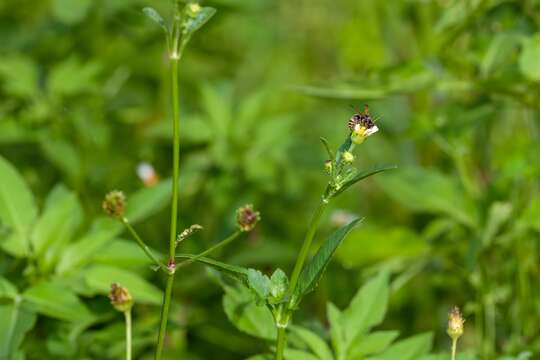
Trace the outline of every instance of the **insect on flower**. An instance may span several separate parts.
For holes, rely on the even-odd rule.
[[[356,113],[352,116],[348,122],[348,126],[351,131],[351,139],[355,144],[359,144],[363,142],[365,138],[375,133],[379,130],[370,114],[368,105],[365,105],[363,113],[356,109]]]

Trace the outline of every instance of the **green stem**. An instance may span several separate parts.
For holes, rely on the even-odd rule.
[[[167,273],[169,273],[169,271],[165,265],[152,253],[150,249],[144,242],[137,233],[126,218],[122,218],[121,220],[123,224],[124,224],[136,241],[141,248],[146,254],[159,268]]]
[[[275,360],[283,360],[284,358],[284,351],[286,343],[286,328],[284,327],[278,327],[277,330],[276,352],[275,356]]]
[[[456,358],[457,341],[457,338],[453,338],[452,341],[452,345],[451,360],[455,360]]]
[[[164,341],[167,325],[170,305],[172,297],[172,289],[174,280],[176,240],[178,211],[178,194],[179,162],[180,140],[180,131],[179,127],[180,117],[179,97],[178,74],[178,67],[179,55],[173,52],[170,56],[171,64],[171,86],[173,110],[173,171],[172,188],[170,232],[169,247],[169,264],[172,264],[174,270],[169,270],[169,274],[163,300],[158,338],[158,343],[156,348],[155,359],[160,360],[162,356]]]
[[[185,260],[177,264],[177,269],[181,267],[186,266],[194,262],[216,250],[220,248],[225,246],[234,240],[242,234],[242,231],[238,230],[225,239],[213,246],[202,252],[190,259]]]
[[[124,312],[125,317],[126,329],[126,360],[131,360],[132,356],[131,354],[132,346],[132,328],[131,313],[131,309],[128,310]]]
[[[327,199],[322,198],[318,206],[313,215],[306,234],[298,257],[292,273],[291,278],[289,285],[289,293],[293,293],[297,284],[299,277],[305,261],[309,252],[313,238],[320,222],[324,210],[328,203]]]
[[[161,316],[159,332],[158,337],[158,341],[156,349],[155,360],[161,360],[166,330],[168,317],[172,295],[172,291],[174,280],[174,273],[170,273],[167,280],[166,288],[165,293],[163,298],[163,302],[161,310]]]

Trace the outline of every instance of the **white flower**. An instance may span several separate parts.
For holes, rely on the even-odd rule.
[[[150,187],[154,185],[159,181],[159,177],[156,172],[153,166],[149,163],[146,162],[142,162],[138,164],[136,172],[137,171],[138,176],[144,184],[145,186]]]

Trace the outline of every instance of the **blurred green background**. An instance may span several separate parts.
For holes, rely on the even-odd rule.
[[[540,315],[538,245],[540,226],[540,0],[483,0],[215,0],[202,3],[217,8],[218,14],[193,38],[180,65],[181,121],[180,229],[199,222],[206,229],[183,244],[182,252],[199,252],[234,230],[234,210],[245,203],[253,203],[263,216],[255,232],[216,255],[227,262],[269,270],[277,266],[290,271],[308,221],[326,182],[322,167],[326,156],[317,138],[324,135],[335,147],[342,142],[353,107],[368,103],[381,131],[360,146],[356,160],[361,168],[383,163],[397,164],[399,169],[370,179],[338,199],[324,218],[320,233],[325,235],[352,217],[365,216],[364,224],[346,239],[318,289],[294,321],[325,331],[327,299],[343,308],[366,279],[385,268],[392,273],[392,292],[388,315],[381,328],[399,329],[402,336],[433,330],[435,351],[447,351],[446,323],[449,306],[460,305],[467,320],[462,348],[492,360],[498,354],[540,353]],[[156,251],[167,252],[171,162],[171,130],[168,63],[162,31],[140,12],[149,5],[168,15],[173,8],[168,0],[5,0],[0,3],[0,154],[4,160],[0,180],[26,214],[28,227],[37,221],[32,238],[45,260],[35,258],[16,246],[9,222],[2,214],[0,271],[0,339],[5,339],[19,294],[25,297],[19,316],[26,316],[17,359],[119,359],[123,353],[123,322],[105,298],[112,276],[135,288],[135,355],[150,360],[156,334],[163,277],[150,271],[146,258],[124,232],[101,217],[101,199],[111,188],[126,191],[138,231]],[[167,351],[168,359],[242,359],[267,349],[267,344],[235,329],[222,310],[222,289],[203,267],[196,265],[181,271],[176,280]],[[142,161],[152,164],[162,181],[146,189],[135,171]],[[35,204],[12,184],[11,165],[17,169],[33,194]]]

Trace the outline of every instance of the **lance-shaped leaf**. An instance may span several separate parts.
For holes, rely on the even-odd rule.
[[[353,177],[342,185],[339,189],[332,193],[332,198],[338,195],[359,181],[376,174],[385,171],[398,168],[394,165],[384,165],[382,166],[377,166],[365,171],[360,172]]]
[[[324,271],[338,247],[347,235],[358,223],[362,219],[355,219],[347,225],[339,229],[330,236],[321,246],[315,255],[307,265],[303,269],[299,278],[298,284],[294,290],[294,305],[298,304],[303,296],[309,292],[315,289],[324,272]]]
[[[154,8],[150,7],[144,7],[142,10],[145,15],[160,26],[166,33],[168,33],[168,29],[166,24],[163,18]]]
[[[248,273],[249,269],[233,265],[228,264],[214,260],[210,258],[204,257],[198,257],[197,255],[187,254],[178,254],[175,258],[186,259],[195,259],[195,261],[208,266],[230,277],[239,281],[245,285],[245,286],[249,287],[248,277]]]

